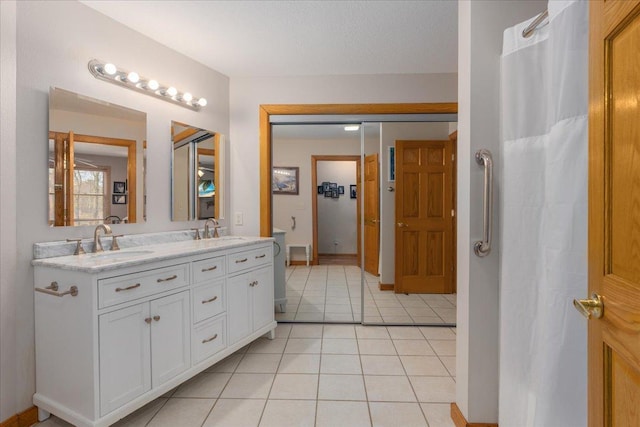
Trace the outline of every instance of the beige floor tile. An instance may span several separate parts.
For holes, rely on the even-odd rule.
[[[247,353],[236,369],[235,373],[276,373],[282,356],[282,354],[271,354]]]
[[[456,375],[456,357],[454,356],[439,356],[440,359],[446,368],[449,372],[451,376],[455,377]]]
[[[323,333],[323,338],[333,338],[356,339],[355,330],[353,325],[325,325]]]
[[[322,342],[322,354],[358,354],[358,348],[356,339],[324,338]]]
[[[277,374],[268,399],[317,399],[318,379],[318,374]]]
[[[324,321],[327,322],[337,322],[341,323],[348,322],[353,322],[354,318],[354,315],[350,313],[325,313],[324,317]]]
[[[234,372],[241,360],[244,355],[243,353],[234,353],[217,363],[205,370],[205,372],[210,372],[219,373],[226,372],[230,373]]]
[[[263,410],[265,406],[266,400],[248,399],[219,399],[203,425],[203,427],[257,427]]]
[[[237,373],[232,376],[220,397],[223,398],[242,398],[267,399],[275,374],[239,374]]]
[[[359,351],[361,355],[396,355],[397,353],[392,341],[393,340],[387,339],[359,339],[358,342]]]
[[[172,396],[172,398],[217,398],[220,394],[227,383],[232,374],[230,373],[201,373],[181,385]]]
[[[35,425],[37,427],[74,427],[73,425],[53,415],[51,415],[51,416],[42,422]]]
[[[319,373],[320,367],[320,355],[316,354],[285,354],[283,356],[278,369],[278,373],[290,373],[311,374],[315,374]]]
[[[356,355],[337,355],[325,354],[327,355],[322,355],[321,360],[320,372],[323,374],[362,374],[361,362],[360,361],[360,356]]]
[[[382,326],[368,326],[356,325],[355,328],[356,334],[358,339],[389,339],[390,337],[386,327]]]
[[[307,427],[312,427],[315,425],[316,405],[316,400],[311,400],[307,401],[303,400],[268,400],[260,423],[260,427],[282,427],[286,426]]]
[[[275,330],[275,338],[288,338],[293,325],[289,324],[278,324]]]
[[[384,323],[391,324],[410,324],[414,323],[413,319],[408,315],[404,316],[382,316]]]
[[[296,316],[297,311],[293,311],[287,310],[287,312],[283,313],[279,312],[275,313],[275,319],[277,322],[294,321]]]
[[[450,415],[450,403],[422,403],[420,404],[427,419],[430,427],[455,427]]]
[[[292,326],[291,332],[289,338],[322,338],[323,332],[323,325],[315,325],[297,324]]]
[[[297,311],[299,313],[320,313],[324,312],[324,305],[325,304],[322,303],[318,304],[300,304]]]
[[[364,375],[365,383],[368,399],[371,402],[375,401],[390,402],[416,402],[416,397],[406,376],[374,376]]]
[[[298,312],[295,317],[295,321],[306,322],[322,322],[324,319],[324,314],[323,312],[315,313],[302,313]]]
[[[300,304],[309,305],[324,305],[325,301],[325,297],[323,296],[303,296],[301,299]]]
[[[381,307],[378,303],[378,309],[380,313],[383,317],[399,317],[408,316],[408,315],[407,311],[403,308],[402,307],[398,308],[393,308]]]
[[[446,323],[443,319],[437,316],[436,317],[430,316],[411,316],[412,319],[414,323],[418,324],[429,325],[436,325]]]
[[[249,346],[248,353],[282,353],[288,340],[276,338],[272,340],[265,338],[260,338],[255,341]]]
[[[329,375],[321,374],[319,382],[318,400],[342,400],[363,401],[367,401],[364,384],[364,379],[362,375]]]
[[[318,401],[316,420],[316,427],[334,427],[338,426],[361,427],[370,427],[371,425],[367,402],[348,402],[326,401]]]
[[[392,339],[396,340],[397,339],[424,339],[424,337],[420,331],[419,327],[405,326],[391,326],[387,328]]]
[[[416,376],[408,376],[414,389],[419,402],[436,403],[449,403],[455,401],[455,383],[451,377],[438,377]]]
[[[411,316],[414,317],[418,316],[431,317],[436,317],[437,315],[434,311],[425,304],[425,306],[423,307],[405,307],[406,312]]]
[[[443,376],[450,376],[449,372],[437,356],[400,356],[401,361],[405,369],[407,375]]]
[[[426,339],[430,340],[432,339],[441,340],[455,340],[456,336],[450,328],[446,327],[419,327],[420,330]]]
[[[186,427],[200,427],[209,413],[215,402],[215,399],[195,399],[171,398],[158,412],[147,425],[151,427],[173,427],[177,426]]]
[[[167,399],[159,398],[147,404],[116,423],[111,427],[144,427],[161,408],[167,401]]]
[[[375,402],[369,402],[370,411],[374,427],[428,427],[427,423],[418,403],[407,403]],[[429,427],[438,427],[436,426],[428,426]]]
[[[321,350],[321,346],[322,340],[314,338],[294,338],[296,339],[290,338],[287,344],[284,352],[288,354],[293,353],[306,353],[304,354],[312,353],[319,354]]]
[[[439,356],[456,356],[456,340],[429,340],[429,343],[435,352]]]
[[[345,299],[346,304],[336,305],[325,304],[325,313],[347,314],[352,312],[351,306],[348,302],[348,299]]]
[[[405,375],[405,372],[398,356],[388,356],[366,355],[360,355],[364,375]]]
[[[396,349],[399,355],[434,355],[434,352],[429,344],[425,339],[418,340],[414,340],[406,339],[408,340],[397,339],[399,340],[394,339],[393,342]]]

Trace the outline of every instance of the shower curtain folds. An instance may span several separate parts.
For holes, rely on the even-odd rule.
[[[502,59],[501,85],[502,135],[501,152],[500,313],[500,398],[499,425],[507,427],[585,427],[587,410],[586,323],[572,306],[574,296],[587,294],[587,127],[588,93],[587,67],[588,51],[588,1],[549,1],[549,24],[540,26],[526,39],[521,33],[535,18],[505,30]]]

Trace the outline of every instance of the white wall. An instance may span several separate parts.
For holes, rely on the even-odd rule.
[[[273,166],[299,166],[299,195],[273,195],[273,226],[286,231],[286,244],[297,243],[312,243],[313,239],[312,232],[313,228],[312,219],[312,197],[316,197],[316,189],[311,189],[311,155],[360,155],[360,138],[357,134],[348,138],[325,140],[297,138],[293,139],[273,137]],[[244,200],[256,194],[256,183],[251,188],[236,190],[233,194],[242,193]],[[294,250],[291,254],[292,260],[305,260],[304,252]],[[248,235],[253,233],[244,231],[244,227],[236,227],[235,233]],[[296,217],[296,229],[292,230],[292,216]],[[259,234],[259,227],[256,223],[253,235]],[[248,213],[244,213],[246,226]],[[234,142],[230,142],[230,146],[234,147]],[[231,198],[237,202],[237,198]],[[257,150],[256,146],[253,150]]]
[[[458,295],[457,320],[456,402],[469,423],[497,423],[498,419],[499,332],[498,305],[498,236],[494,233],[492,253],[484,258],[475,257],[472,248],[473,242],[482,236],[482,194],[483,172],[472,157],[479,148],[487,148],[492,151],[495,163],[500,167],[499,148],[500,132],[499,101],[500,55],[502,48],[502,33],[504,29],[534,16],[545,9],[547,1],[521,1],[515,2],[472,0],[459,0],[458,62],[459,66],[458,165],[458,220],[457,271]],[[500,184],[495,177],[500,176],[499,171],[494,171],[494,208],[493,230],[498,230],[498,212]]]
[[[357,199],[351,199],[349,192],[350,185],[356,185],[357,161],[317,161],[317,172],[318,186],[323,182],[331,182],[344,187],[344,193],[337,198],[325,197],[316,193],[318,214],[318,254],[357,254]]]
[[[2,238],[0,242],[2,274],[0,326],[0,390],[2,394],[0,406],[0,421],[30,407],[35,388],[34,369],[33,270],[30,264],[33,243],[91,236],[91,227],[68,227],[48,228],[47,223],[47,166],[48,96],[50,86],[55,86],[147,113],[147,139],[148,143],[147,178],[147,223],[114,225],[114,232],[128,234],[190,228],[195,222],[170,222],[170,197],[171,119],[229,134],[229,79],[218,73],[129,29],[77,2],[19,2],[1,1],[2,23],[2,140],[1,175],[2,201],[0,213]],[[208,99],[210,104],[199,113],[95,79],[87,70],[87,63],[92,57],[107,60],[174,85]],[[28,190],[18,183],[30,183]],[[29,166],[16,168],[15,164]]]
[[[389,103],[438,102],[457,102],[457,74],[366,75],[334,76],[280,77],[233,78],[230,85],[231,130],[230,137],[232,194],[243,194],[243,197],[232,197],[231,212],[243,212],[244,226],[232,226],[234,234],[254,235],[259,234],[260,208],[259,204],[260,194],[256,185],[259,181],[259,105],[264,104]],[[287,236],[291,227],[286,227]]]
[[[395,182],[388,182],[389,166],[389,156],[388,147],[395,147],[395,140],[448,140],[449,123],[445,122],[433,123],[382,123],[381,127],[380,150],[380,212],[381,216],[380,231],[380,274],[379,281],[383,284],[395,284],[395,278],[395,191],[389,191],[389,187],[395,188]]]

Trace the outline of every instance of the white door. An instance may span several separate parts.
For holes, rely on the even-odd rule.
[[[151,335],[151,347],[152,385],[156,387],[190,368],[190,328],[189,305],[189,291],[176,294],[151,301],[149,314],[152,320]]]
[[[149,304],[145,303],[105,314],[99,317],[100,388],[101,415],[103,416],[148,391],[151,387],[150,350],[150,329]]]
[[[274,281],[273,269],[270,267],[265,267],[251,273],[251,281],[250,285],[252,296],[253,331],[257,330],[267,325],[273,321],[274,306],[273,279]]]
[[[249,335],[252,331],[252,326],[250,314],[250,282],[248,274],[243,274],[227,279],[227,310],[229,334],[229,345],[236,343],[241,339]],[[273,310],[273,306],[269,309]]]

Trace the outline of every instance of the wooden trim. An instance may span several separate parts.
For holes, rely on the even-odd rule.
[[[453,157],[452,168],[452,204],[455,214],[452,218],[452,292],[457,294],[457,220],[458,216],[457,201],[457,163],[458,159],[457,152],[457,130],[449,135],[449,139],[452,144],[452,153]]]
[[[395,287],[395,284],[391,283],[392,284],[387,284],[379,283],[379,290],[384,291],[394,291]]]
[[[219,158],[220,150],[220,144],[221,136],[219,133],[215,133],[214,138],[214,147],[212,155],[214,156],[214,183],[216,187],[214,197],[214,217],[218,219],[220,218],[220,201],[222,197],[223,193],[222,184],[220,180],[220,169],[221,159]]]
[[[306,260],[290,260],[289,263],[289,265],[299,266],[306,266],[307,264]],[[317,260],[312,260],[316,262],[315,263],[310,260],[309,265],[317,265]]]
[[[498,427],[498,423],[470,423],[467,421],[455,402],[451,403],[451,417],[456,427]]]
[[[356,254],[343,254],[323,253],[319,253],[318,256],[323,256],[337,258],[350,258],[355,257],[358,255]]]
[[[454,114],[458,112],[458,103],[392,103],[390,104],[284,104],[280,105],[268,104],[260,105],[259,109],[260,172],[260,236],[267,237],[272,237],[272,208],[271,193],[272,145],[270,119],[270,115],[284,114],[293,115],[322,115],[333,114],[337,115],[356,114]]]
[[[32,407],[18,414],[16,414],[4,421],[0,423],[0,427],[28,427],[38,423],[38,411],[37,407],[33,406]]]
[[[312,246],[314,265],[317,265],[318,255],[318,226],[317,203],[317,161],[356,161],[356,180],[358,180],[360,176],[361,164],[361,155],[311,155],[311,168],[312,186],[311,190],[312,198]],[[360,240],[361,234],[360,227],[357,227],[357,249],[358,265],[360,265]],[[356,217],[358,220],[360,217],[360,203],[356,203],[357,208]]]

